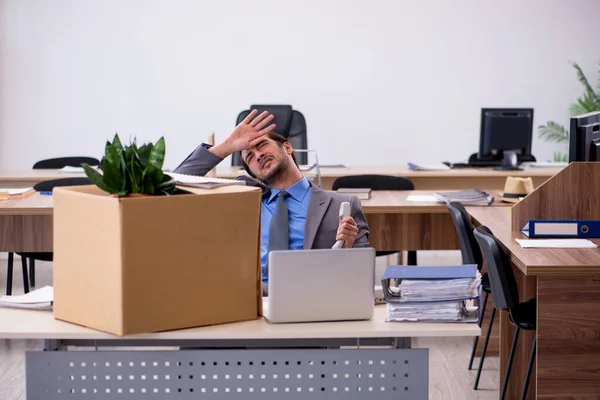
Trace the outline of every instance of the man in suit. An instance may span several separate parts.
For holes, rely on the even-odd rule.
[[[261,211],[261,260],[263,284],[264,289],[268,280],[267,260],[269,251],[279,235],[272,227],[273,214],[278,213],[276,204],[285,203],[282,207],[287,206],[289,243],[283,244],[286,249],[330,249],[339,239],[344,241],[343,248],[360,247],[368,247],[369,229],[358,197],[325,191],[313,185],[303,176],[296,163],[291,144],[280,135],[274,132],[275,124],[267,125],[274,118],[265,111],[257,116],[257,111],[253,110],[230,134],[226,140],[212,147],[204,144],[195,149],[173,172],[191,175],[204,175],[224,159],[235,152],[240,150],[243,167],[253,179],[244,177],[248,184],[258,185],[263,188]],[[351,206],[351,216],[343,219],[338,216],[341,202],[349,202]],[[283,195],[283,202],[277,199]]]

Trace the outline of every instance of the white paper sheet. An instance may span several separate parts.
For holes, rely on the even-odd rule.
[[[51,309],[53,298],[53,287],[49,286],[45,286],[45,287],[35,290],[23,295],[7,296],[0,296],[0,306],[7,307],[37,309]]]
[[[438,202],[438,200],[435,196],[431,195],[410,195],[407,197],[407,201],[414,202]]]
[[[597,248],[598,246],[594,243],[589,240],[585,239],[521,239],[515,238],[516,242],[523,248],[579,248],[577,249],[586,248]]]

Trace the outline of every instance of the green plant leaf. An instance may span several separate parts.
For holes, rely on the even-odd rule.
[[[126,180],[124,168],[125,163],[118,149],[112,144],[107,142],[105,152],[105,161],[102,167],[103,175],[103,179],[106,185],[114,189],[114,193],[121,193],[125,191],[126,187]]]
[[[135,153],[135,150],[131,150],[129,157],[127,160],[128,186],[128,191],[132,193],[144,193],[143,171],[140,165],[137,157]]]
[[[579,115],[589,113],[589,112],[600,111],[600,103],[595,96],[591,96],[585,93],[582,97],[578,98],[576,103],[571,105],[569,110],[572,116]]]
[[[110,186],[105,183],[102,175],[95,169],[86,163],[81,164],[84,170],[86,175],[94,185],[98,186],[102,190],[111,194],[118,193],[116,189]]]
[[[170,194],[175,192],[176,188],[176,183],[174,179],[170,176],[166,174],[164,174],[162,181],[157,187],[156,189]]]
[[[568,154],[567,154],[560,152],[554,152],[553,162],[567,162],[568,160]]]
[[[546,125],[542,125],[538,127],[539,137],[544,140],[551,143],[554,142],[559,143],[563,143],[568,142],[569,136],[568,131],[562,126],[553,121],[549,121]]]
[[[146,168],[147,165],[150,158],[151,152],[154,146],[153,144],[149,143],[150,144],[145,144],[140,147],[138,153],[138,158],[141,164],[142,168]]]
[[[165,156],[166,149],[164,137],[161,137],[157,142],[152,148],[150,152],[149,160],[149,164],[150,164],[156,168],[162,170],[163,165]],[[162,180],[162,175],[161,178]]]
[[[578,79],[585,89],[585,94],[587,94],[590,98],[594,98],[597,103],[600,103],[600,98],[598,97],[589,83],[583,72],[579,66],[575,63],[573,62],[571,63],[576,70],[577,75]]]
[[[116,133],[113,139],[112,146],[120,152],[123,150],[123,146],[117,133]]]
[[[105,150],[105,161],[118,167],[120,162],[119,157],[120,151],[116,146],[111,143],[107,141],[106,143]],[[122,147],[121,150],[122,152]]]

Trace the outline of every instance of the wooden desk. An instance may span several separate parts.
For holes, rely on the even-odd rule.
[[[430,194],[426,191],[374,191],[371,199],[362,201],[364,211],[369,224],[371,245],[379,250],[452,250],[460,248],[453,223],[445,205],[432,202],[410,202],[406,199],[412,194]],[[0,202],[0,251],[52,251],[52,196],[36,194],[25,199]],[[488,356],[497,354],[498,345],[497,336],[494,330],[488,349]],[[480,339],[477,353],[479,355],[484,342]],[[487,326],[487,318],[482,326],[484,333]],[[487,305],[491,310],[491,301]]]
[[[119,399],[135,392],[135,398],[171,398],[156,393],[180,393],[181,398],[192,392],[209,394],[236,391],[243,398],[279,398],[279,392],[315,392],[311,398],[323,398],[321,391],[329,393],[326,398],[345,398],[332,392],[362,392],[360,399],[397,399],[396,389],[403,395],[406,390],[415,398],[428,398],[428,349],[410,347],[411,337],[475,336],[481,332],[477,324],[445,323],[384,323],[385,307],[376,305],[374,319],[365,321],[271,324],[262,319],[181,330],[118,337],[54,319],[50,311],[0,309],[0,338],[45,339],[45,351],[27,352],[25,374],[28,399],[61,399],[74,393],[98,393],[102,399]],[[74,350],[68,346],[119,349],[114,351]],[[131,349],[140,346],[157,349]]]
[[[496,171],[491,168],[482,168],[478,169],[472,168],[456,169],[445,171],[414,171],[405,166],[351,166],[346,168],[321,168],[322,185],[323,189],[331,189],[334,180],[342,176],[368,174],[380,174],[406,177],[412,181],[416,190],[452,190],[456,189],[485,188],[492,190],[502,190],[507,176],[523,176],[532,177],[535,188],[563,169],[558,167],[549,168],[531,167],[521,171]],[[0,187],[15,187],[30,186],[40,181],[59,178],[84,176],[83,174],[71,173],[62,173],[57,170],[20,170],[15,171],[0,171]],[[233,178],[246,172],[237,167],[225,166],[218,166],[216,170],[217,177],[228,178]],[[304,174],[309,177],[315,177],[317,173],[313,170]]]
[[[249,340],[268,339],[274,340],[279,339],[349,338],[420,337],[477,336],[481,329],[475,324],[443,323],[385,323],[385,305],[377,305],[375,309],[374,319],[366,321],[331,322],[291,324],[271,324],[261,317],[257,320],[162,332],[131,335],[121,337],[55,319],[50,311],[24,310],[5,308],[0,308],[0,338],[17,339],[82,339],[91,340],[114,339],[124,340],[155,339],[182,340],[186,339],[223,340],[245,339]]]
[[[363,210],[367,218],[371,232],[370,244],[378,250],[450,250],[459,248],[454,225],[444,204],[432,202],[411,202],[406,199],[412,194],[431,194],[427,191],[374,191],[371,200],[362,200]],[[0,251],[52,251],[52,196],[36,194],[23,199],[0,201]]]
[[[515,238],[525,238],[520,233],[510,231],[510,208],[472,208],[467,209],[477,225],[484,225],[491,229],[509,255],[514,268],[521,302],[537,296],[537,358],[529,388],[528,398],[548,399],[557,398],[597,399],[600,393],[600,249],[523,249],[515,242]],[[520,336],[509,384],[508,398],[519,398],[535,333],[523,331]],[[514,331],[508,319],[507,311],[500,312],[500,382],[502,382]],[[599,245],[600,240],[593,240]]]

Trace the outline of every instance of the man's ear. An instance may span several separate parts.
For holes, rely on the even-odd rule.
[[[290,155],[293,153],[293,148],[289,142],[285,142],[284,141],[283,146],[287,154]]]

